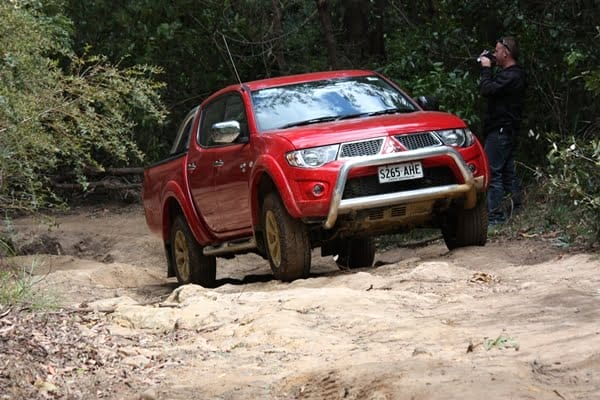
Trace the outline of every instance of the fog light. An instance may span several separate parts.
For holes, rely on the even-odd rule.
[[[468,164],[468,167],[472,173],[475,173],[477,169],[475,165],[476,164]]]
[[[313,187],[312,191],[315,196],[320,196],[324,191],[324,186],[320,184],[315,184]]]

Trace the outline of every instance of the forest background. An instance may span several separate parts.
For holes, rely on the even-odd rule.
[[[427,0],[416,2],[385,0],[170,0],[128,0],[116,3],[111,0],[0,0],[0,210],[7,221],[16,213],[27,213],[68,204],[73,193],[56,190],[55,177],[71,175],[84,191],[89,186],[89,172],[118,167],[145,166],[166,156],[181,117],[215,90],[238,81],[225,46],[225,37],[242,81],[295,73],[344,68],[374,69],[391,78],[413,96],[430,95],[438,97],[442,109],[461,116],[478,135],[485,103],[478,93],[479,68],[476,59],[483,49],[493,49],[496,39],[510,34],[518,38],[521,48],[520,62],[528,72],[526,114],[520,134],[518,173],[524,184],[530,219],[541,229],[559,231],[565,242],[597,245],[600,233],[600,0],[541,1]]]

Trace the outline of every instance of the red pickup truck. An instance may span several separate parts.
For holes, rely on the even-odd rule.
[[[260,80],[230,86],[219,91],[191,110],[180,126],[168,158],[145,169],[143,199],[147,224],[163,240],[168,262],[168,275],[177,277],[180,283],[196,283],[209,287],[215,284],[217,257],[229,258],[237,254],[254,252],[268,259],[274,276],[285,281],[307,277],[310,270],[312,249],[320,247],[322,256],[333,255],[341,268],[369,267],[373,264],[375,252],[373,236],[407,231],[415,227],[439,227],[448,248],[485,244],[487,237],[486,192],[489,180],[489,167],[481,145],[462,120],[450,114],[436,111],[430,98],[423,97],[415,101],[384,76],[371,71],[351,70],[304,74]]]

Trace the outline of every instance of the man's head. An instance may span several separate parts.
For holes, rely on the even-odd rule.
[[[517,42],[515,38],[511,36],[500,38],[496,43],[495,49],[494,53],[496,60],[497,65],[503,68],[516,64],[519,54],[519,48]]]

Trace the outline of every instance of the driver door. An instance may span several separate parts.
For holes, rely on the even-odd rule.
[[[197,139],[198,152],[194,152],[193,158],[188,158],[188,165],[193,165],[196,169],[188,175],[192,195],[195,204],[211,231],[217,234],[250,229],[251,223],[248,183],[250,172],[248,167],[250,147],[247,143],[248,133],[247,122],[241,96],[236,92],[232,92],[218,98],[203,108]],[[239,120],[242,132],[236,141],[226,144],[215,144],[212,140],[211,131],[213,124],[230,120]]]
[[[250,193],[249,182],[251,170],[252,159],[251,145],[249,141],[248,125],[242,97],[237,93],[227,98],[223,121],[229,121],[234,120],[239,122],[241,131],[240,135],[233,143],[220,146],[217,155],[215,170],[215,192],[214,196],[219,206],[219,224],[221,228],[220,232],[230,232],[251,229]]]

